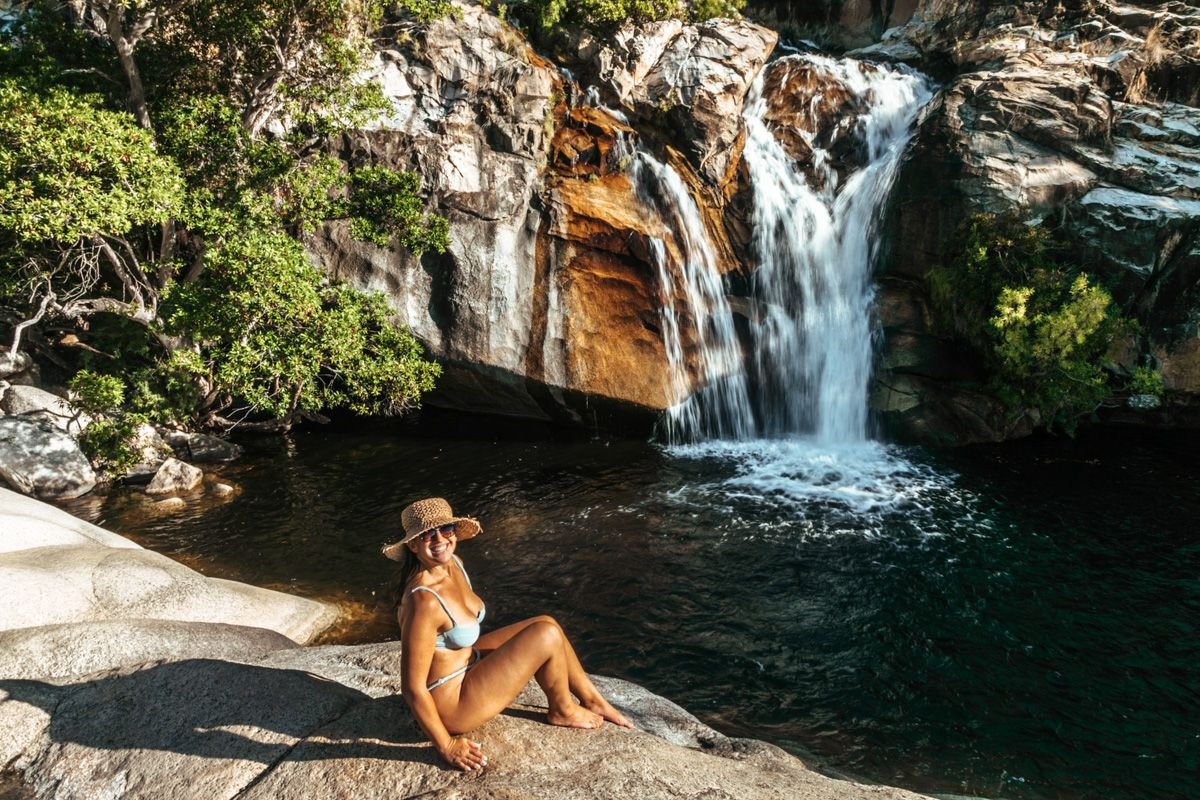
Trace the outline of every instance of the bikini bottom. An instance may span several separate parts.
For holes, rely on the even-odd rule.
[[[448,682],[459,676],[464,674],[476,664],[480,658],[478,650],[473,650],[472,660],[467,664],[436,680],[427,686],[427,690],[432,690],[443,684]]]

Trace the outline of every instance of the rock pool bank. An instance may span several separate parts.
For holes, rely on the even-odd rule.
[[[918,798],[904,790],[834,780],[808,770],[797,758],[763,742],[723,737],[674,704],[622,680],[600,678],[602,687],[642,730],[632,733],[611,727],[591,733],[547,727],[540,721],[545,699],[532,684],[507,713],[476,732],[495,764],[481,775],[469,776],[444,769],[400,699],[398,648],[394,645],[300,647],[336,616],[328,605],[204,576],[37,501],[0,489],[0,598],[5,615],[0,625],[0,770],[22,775],[24,790],[9,779],[3,791],[64,798],[295,798],[310,797],[609,798],[614,797],[813,798]]]

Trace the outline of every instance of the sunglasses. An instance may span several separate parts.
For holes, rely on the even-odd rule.
[[[449,523],[438,527],[430,529],[422,533],[417,537],[423,541],[432,542],[436,535],[440,534],[444,537],[448,537],[453,536],[456,532],[456,523]]]

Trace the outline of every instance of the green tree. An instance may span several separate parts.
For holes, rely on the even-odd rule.
[[[1050,425],[1071,431],[1081,416],[1093,412],[1109,392],[1103,361],[1116,335],[1131,324],[1122,318],[1109,293],[1087,274],[1056,259],[1048,230],[1025,224],[1018,216],[977,215],[968,221],[961,232],[957,258],[949,264],[932,268],[928,276],[934,307],[939,310],[941,324],[968,342],[980,353],[992,376],[992,390],[1013,409],[1037,408]]]
[[[578,0],[572,3],[565,0],[528,0],[515,5],[515,15],[544,32],[581,27],[600,32],[608,32],[627,22],[636,24],[673,18],[700,22],[719,17],[739,18],[746,0]]]
[[[183,182],[174,163],[155,152],[148,132],[138,127],[128,115],[100,109],[93,98],[80,98],[61,88],[40,96],[9,80],[0,81],[0,258],[4,264],[0,292],[29,316],[15,325],[10,350],[18,351],[23,331],[49,314],[73,321],[97,312],[117,313],[150,327],[158,314],[152,276],[158,266],[153,250],[141,256],[134,237],[148,226],[168,220],[182,204]]]
[[[418,176],[374,167],[351,171],[321,151],[325,136],[366,120],[382,103],[377,87],[358,80],[382,6],[370,0],[360,2],[257,0],[177,0],[87,0],[67,6],[33,2],[0,39],[0,61],[23,81],[4,81],[0,98],[0,249],[0,293],[16,319],[14,348],[24,330],[48,316],[74,321],[95,314],[136,321],[153,338],[153,347],[139,346],[127,325],[89,324],[97,336],[112,336],[111,362],[88,362],[125,378],[129,400],[160,421],[170,416],[233,425],[251,414],[275,416],[261,423],[282,428],[320,408],[337,405],[379,413],[408,409],[437,374],[409,333],[390,324],[381,299],[329,284],[308,262],[297,237],[329,220],[349,219],[352,233],[384,247],[396,243],[415,253],[446,249],[447,221],[425,212]],[[101,106],[105,97],[129,109],[133,117]],[[77,90],[89,85],[98,91],[85,97]]]

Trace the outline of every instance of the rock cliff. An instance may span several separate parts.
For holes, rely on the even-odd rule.
[[[1068,246],[1070,260],[1101,278],[1125,313],[1140,323],[1140,334],[1112,358],[1118,371],[1148,360],[1160,368],[1168,388],[1186,397],[1199,392],[1196,288],[1200,270],[1200,111],[1195,107],[1200,86],[1200,9],[1185,3],[1018,3],[995,7],[984,2],[923,2],[906,25],[886,33],[881,43],[858,52],[865,57],[898,59],[940,72],[947,78],[937,100],[928,110],[895,193],[879,313],[888,338],[875,399],[898,431],[918,438],[960,442],[1003,439],[1029,432],[1039,420],[1013,413],[971,387],[978,375],[968,356],[931,326],[924,278],[930,265],[947,262],[959,226],[970,213],[1017,211],[1031,224],[1045,224]]]
[[[742,109],[751,83],[763,72],[767,123],[802,168],[817,145],[835,158],[841,180],[856,163],[855,139],[839,132],[861,97],[767,65],[777,35],[750,22],[656,23],[601,39],[578,34],[561,68],[533,52],[519,32],[478,6],[462,5],[461,18],[402,28],[377,56],[374,72],[392,106],[388,119],[333,143],[332,148],[350,165],[380,164],[419,171],[434,210],[450,218],[452,245],[446,254],[420,257],[353,241],[342,225],[329,225],[309,240],[310,252],[337,277],[388,293],[400,317],[446,366],[446,376],[429,402],[468,410],[645,432],[658,412],[682,400],[664,341],[664,298],[675,295],[683,356],[696,388],[694,316],[664,280],[682,286],[686,256],[673,229],[633,181],[630,155],[640,148],[673,167],[699,209],[708,245],[733,294],[744,293],[755,267]],[[928,306],[927,270],[947,260],[961,222],[973,213],[1016,211],[1070,243],[1073,261],[1098,276],[1141,329],[1110,365],[1119,372],[1148,361],[1160,369],[1168,389],[1187,402],[1200,392],[1200,110],[1200,10],[1186,3],[1022,2],[999,6],[979,0],[757,4],[751,12],[821,33],[827,42],[865,46],[853,54],[871,61],[902,61],[936,76],[942,87],[923,117],[886,218],[877,313],[885,336],[871,401],[897,435],[959,444],[1025,435],[1041,423],[1035,414],[1017,414],[986,393],[971,354],[935,327]],[[753,305],[732,297],[743,329],[757,317]]]
[[[517,31],[479,6],[462,5],[461,16],[403,30],[378,56],[374,72],[392,106],[391,116],[334,144],[336,152],[350,165],[380,164],[419,172],[434,209],[450,219],[452,244],[445,255],[413,256],[353,241],[342,225],[329,225],[309,241],[310,252],[336,277],[389,294],[400,317],[448,368],[430,402],[470,410],[598,426],[620,417],[645,430],[658,412],[679,400],[669,380],[661,327],[661,293],[649,241],[666,239],[661,220],[645,210],[620,152],[639,138],[624,114],[581,104],[585,89],[533,51]],[[774,33],[744,23],[720,22],[683,28],[677,21],[643,35],[628,30],[607,47],[596,46],[596,91],[637,120],[655,119],[664,126],[702,207],[718,210],[737,163],[742,97],[775,43]],[[712,238],[729,254],[722,216],[715,212],[707,219]]]

